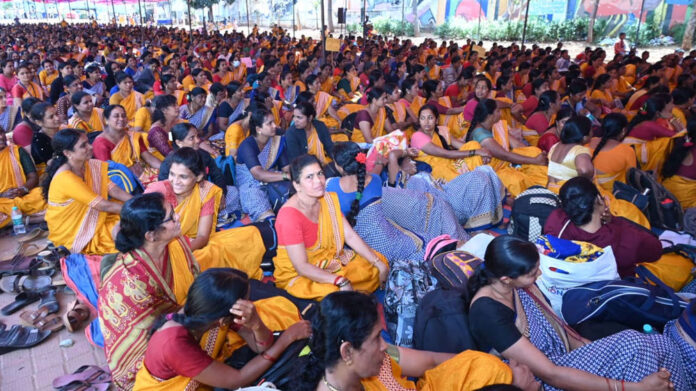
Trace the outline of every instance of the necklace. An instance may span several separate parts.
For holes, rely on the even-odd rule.
[[[326,376],[323,376],[322,379],[323,382],[326,387],[331,391],[341,391],[341,389],[337,388],[327,381]],[[364,390],[364,388],[361,383],[360,390]]]

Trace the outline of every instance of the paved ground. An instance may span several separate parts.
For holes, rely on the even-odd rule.
[[[81,366],[87,364],[105,365],[106,361],[102,350],[93,346],[87,341],[83,328],[71,334],[64,328],[42,343],[30,349],[18,350],[0,356],[0,390],[14,391],[37,390],[53,390],[51,385],[54,378],[67,373],[71,373]],[[0,234],[0,259],[5,259],[13,253],[17,245],[16,237]],[[75,296],[70,292],[58,292],[58,298],[61,308],[59,314],[63,314],[65,309]],[[0,316],[0,321],[9,326],[22,323],[19,315],[24,309],[10,316]],[[0,309],[14,300],[14,294],[0,293]],[[73,346],[64,348],[59,346],[60,340],[71,339],[75,342]],[[32,310],[37,308],[38,302],[24,308]],[[45,239],[37,242],[45,244]]]

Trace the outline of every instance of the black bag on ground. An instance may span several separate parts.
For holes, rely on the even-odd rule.
[[[513,204],[508,232],[510,234],[531,242],[535,242],[542,233],[544,225],[549,215],[556,209],[560,207],[560,200],[556,194],[541,186],[533,186],[518,195]]]
[[[635,168],[630,168],[626,177],[628,184],[636,189],[643,194],[647,191],[648,203],[647,216],[652,226],[677,231],[681,231],[683,226],[684,213],[680,203],[677,198],[662,185],[652,171],[645,171]]]
[[[648,215],[649,199],[647,195],[643,195],[639,190],[625,183],[619,181],[615,181],[613,185],[613,190],[612,192],[615,198],[623,200],[630,202],[640,209],[643,214]]]
[[[458,353],[468,349],[475,349],[476,345],[468,327],[467,294],[461,291],[455,290],[436,289],[426,294],[422,299],[417,309],[414,328],[414,349],[446,353]]]

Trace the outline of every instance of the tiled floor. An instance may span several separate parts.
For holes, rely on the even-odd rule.
[[[0,390],[14,391],[35,390],[52,390],[52,379],[67,373],[71,373],[81,366],[87,364],[106,365],[106,360],[102,349],[93,347],[87,340],[83,328],[71,334],[64,328],[40,344],[30,349],[17,350],[0,356]],[[13,236],[0,235],[0,259],[6,259],[13,253],[17,245],[17,238]],[[9,316],[0,316],[0,322],[4,323],[8,328],[15,324],[22,324],[19,314],[25,310],[35,310],[38,306],[37,302]],[[74,298],[73,293],[59,291],[58,298],[61,308],[58,314],[62,315],[68,305]],[[15,295],[7,293],[0,293],[0,308],[12,302]],[[75,342],[72,346],[63,348],[59,346],[60,341],[70,338]],[[40,244],[45,243],[45,239],[36,242]]]

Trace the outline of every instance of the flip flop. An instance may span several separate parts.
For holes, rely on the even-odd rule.
[[[54,314],[50,314],[38,319],[36,323],[35,322],[35,327],[42,331],[46,331],[55,332],[63,328],[64,326],[62,319],[58,316]]]
[[[28,274],[32,269],[36,267],[40,264],[39,260],[23,256],[18,254],[13,257],[12,259],[0,262],[0,276],[10,274]]]
[[[18,325],[14,325],[10,329],[0,333],[0,355],[19,349],[29,348],[37,345],[42,342],[51,335],[51,331],[42,331],[36,328],[30,327],[26,327]]]
[[[48,288],[52,285],[52,280],[50,276],[26,276],[13,275],[0,278],[0,290],[10,293],[20,293],[26,291],[30,291],[37,292],[42,291]]]
[[[80,303],[75,299],[69,306],[62,318],[67,330],[72,333],[86,321],[90,318],[90,310],[88,306]]]
[[[52,386],[57,389],[66,389],[72,386],[82,385],[82,383],[86,383],[87,385],[100,384],[104,383],[107,384],[111,382],[111,376],[109,371],[101,367],[94,365],[83,365],[71,374],[61,376],[53,380]]]
[[[45,243],[41,245],[34,243],[25,243],[21,245],[20,251],[24,256],[29,257],[34,257],[46,249],[46,245]]]
[[[41,298],[41,294],[37,292],[20,292],[15,298],[13,302],[0,309],[0,313],[6,316],[12,314],[28,305],[37,301]]]
[[[43,231],[37,227],[18,238],[16,240],[21,243],[24,243],[29,242],[35,239],[41,235],[46,231]]]
[[[92,384],[84,382],[74,382],[67,386],[57,389],[60,391],[106,391],[110,389],[111,383],[104,383]]]

